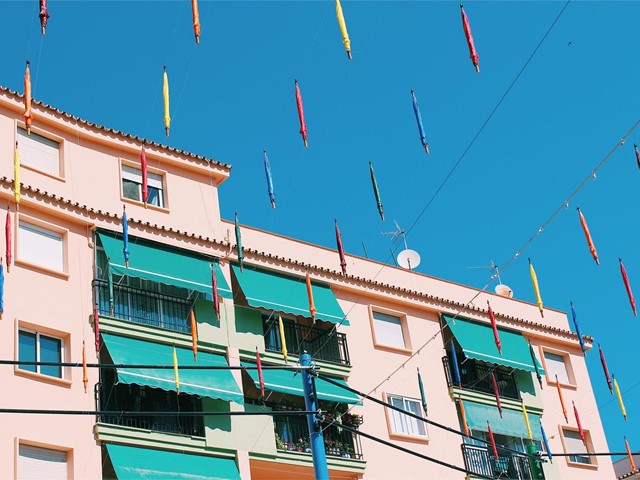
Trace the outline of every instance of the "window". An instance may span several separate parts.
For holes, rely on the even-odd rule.
[[[61,339],[41,334],[41,333],[21,329],[18,333],[18,360],[29,362],[62,362],[63,356],[63,343]],[[63,378],[62,370],[61,366],[18,365],[19,369],[53,377]]]
[[[122,197],[141,202],[143,201],[142,194],[142,175],[141,170],[126,165],[122,165]],[[147,176],[148,196],[148,204],[160,207],[164,207],[163,178],[161,175],[148,172]]]
[[[403,323],[403,318],[398,316],[371,310],[372,324],[374,331],[374,340],[377,345],[386,346],[405,350],[410,348],[405,340],[404,328]]]
[[[577,430],[562,428],[563,442],[565,450],[565,453],[576,453],[579,455],[571,455],[567,457],[567,462],[570,463],[589,465],[594,464],[591,457],[588,455],[588,451],[583,442]],[[591,441],[589,431],[583,430],[587,444],[591,448]]]
[[[426,423],[392,409],[388,409],[390,427],[393,434],[403,435],[427,438]],[[404,397],[395,395],[387,395],[387,402],[394,406],[409,412],[422,418],[424,418],[421,404],[419,400]]]
[[[55,271],[64,272],[63,234],[56,232],[22,221],[19,222],[18,255],[19,260],[46,268]]]
[[[45,478],[52,480],[67,480],[68,476],[67,457],[67,451],[56,450],[21,444],[19,446],[19,454],[17,478],[20,480],[37,480]]]
[[[54,176],[61,176],[60,155],[60,145],[57,141],[47,138],[32,131],[29,136],[25,128],[18,127],[17,134],[17,138],[21,164]]]
[[[563,384],[573,384],[570,378],[566,363],[565,356],[558,354],[544,351],[545,368],[549,383],[550,382],[554,382],[557,374],[558,381]]]

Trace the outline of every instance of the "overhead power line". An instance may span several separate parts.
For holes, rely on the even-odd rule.
[[[57,415],[116,416],[126,417],[137,416],[185,416],[189,417],[202,416],[285,416],[292,415],[296,416],[309,415],[321,415],[323,411],[293,411],[289,410],[283,411],[275,410],[277,411],[124,411],[120,410],[110,411],[64,410],[32,409],[22,409],[0,408],[0,413],[15,414]]]
[[[128,368],[147,369],[174,370],[173,364],[161,364],[157,365],[149,364],[115,364],[87,363],[85,367],[90,368],[121,369]],[[81,362],[40,362],[16,360],[0,360],[0,365],[37,366],[50,366],[80,368],[84,366]],[[248,366],[203,365],[178,365],[178,370],[258,370],[257,366]],[[312,366],[288,365],[262,365],[261,370],[275,370],[296,371],[311,370],[317,367]]]

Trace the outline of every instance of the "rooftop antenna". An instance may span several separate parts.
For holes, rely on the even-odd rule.
[[[492,273],[491,278],[492,280],[496,278],[498,279],[499,283],[495,288],[495,292],[499,295],[504,297],[511,298],[513,297],[513,290],[508,286],[502,283],[499,266],[492,260],[490,260],[490,266],[476,266],[466,267],[469,269],[489,269]]]
[[[391,235],[395,244],[401,239],[404,245],[404,249],[397,255],[396,260],[397,264],[402,268],[410,270],[410,271],[419,266],[421,259],[419,253],[408,248],[406,238],[406,233],[400,226],[394,219],[394,223],[396,227],[396,231],[390,232],[381,232],[382,235]]]

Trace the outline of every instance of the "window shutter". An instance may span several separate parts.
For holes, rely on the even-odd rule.
[[[67,480],[67,452],[49,449],[19,444],[18,480],[39,480],[43,479],[54,480]]]
[[[148,186],[156,188],[160,190],[164,189],[163,188],[162,180],[162,176],[160,175],[148,172],[147,178],[148,184]]]
[[[563,433],[565,442],[565,446],[568,453],[582,453],[587,454],[587,451],[580,437],[579,432],[571,430],[564,430],[563,428]]]
[[[545,360],[545,364],[547,368],[547,374],[550,381],[555,381],[555,377],[557,373],[558,381],[565,384],[569,384],[571,383],[569,379],[564,357],[561,355],[554,354],[549,352],[544,353]]]
[[[376,343],[399,348],[406,348],[403,335],[401,322],[400,318],[390,315],[373,311],[373,320],[375,332]]]
[[[24,261],[60,272],[64,271],[63,239],[60,233],[50,231],[24,222],[20,222],[19,227],[18,252],[18,256],[20,260]]]
[[[124,165],[122,167],[122,178],[141,184],[142,180],[141,170],[140,170]]]
[[[26,165],[52,175],[60,176],[60,156],[59,143],[45,137],[32,132],[29,136],[25,129],[18,127],[18,145],[21,164]]]

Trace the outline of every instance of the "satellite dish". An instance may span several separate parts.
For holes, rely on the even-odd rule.
[[[513,293],[512,289],[508,286],[503,284],[498,284],[495,288],[495,292],[499,295],[504,297],[511,298],[513,297]]]
[[[409,249],[405,249],[399,253],[396,259],[399,266],[403,268],[411,270],[417,268],[419,265],[421,260],[420,255],[416,251]]]

